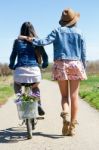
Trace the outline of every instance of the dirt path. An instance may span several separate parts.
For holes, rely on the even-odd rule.
[[[78,119],[79,117],[79,124],[77,130],[77,134],[73,137],[69,137],[67,136],[65,137],[61,135],[62,121],[60,117],[61,108],[60,105],[60,95],[57,84],[53,82],[45,80],[43,80],[40,86],[42,95],[42,103],[46,113],[45,119],[41,121],[39,121],[34,132],[33,138],[30,140],[26,140],[26,130],[24,126],[22,127],[19,126],[20,120],[18,119],[16,106],[14,105],[12,98],[10,101],[0,108],[0,150],[98,150],[99,148],[99,112],[98,112],[92,108],[87,104],[84,101],[80,100],[79,105],[80,105],[79,114]]]

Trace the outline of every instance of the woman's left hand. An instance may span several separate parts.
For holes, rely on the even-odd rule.
[[[26,40],[29,42],[32,42],[33,38],[34,37],[30,37],[21,35],[17,37],[19,38],[17,39]]]

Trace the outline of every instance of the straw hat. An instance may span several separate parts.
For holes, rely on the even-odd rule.
[[[80,14],[75,12],[70,8],[63,10],[61,18],[59,22],[60,25],[63,26],[70,26],[76,23],[78,20],[80,16]]]

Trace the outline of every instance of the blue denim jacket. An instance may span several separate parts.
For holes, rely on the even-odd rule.
[[[85,40],[84,40],[82,32],[75,26],[71,27],[72,28],[68,27],[64,26],[66,27],[60,27],[52,31],[46,38],[42,39],[33,39],[33,44],[36,45],[40,46],[43,45],[43,46],[46,45],[53,43],[54,51],[54,60],[79,60],[83,62],[83,63],[85,67],[86,55],[86,51]]]
[[[38,64],[36,60],[35,54],[34,52],[35,46],[33,46],[33,44],[24,40],[15,40],[13,47],[12,53],[11,53],[10,57],[10,61],[9,68],[11,69],[15,69],[17,67],[21,67],[26,66],[24,67],[28,66],[30,67],[31,66],[38,66]],[[38,48],[41,48],[43,62],[42,67],[45,68],[48,66],[48,57],[44,50],[44,48],[40,47]],[[15,65],[15,63],[17,57],[17,61]]]

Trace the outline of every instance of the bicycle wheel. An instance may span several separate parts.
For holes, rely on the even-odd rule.
[[[31,139],[32,137],[32,128],[31,119],[26,119],[26,123],[28,136],[28,139]]]
[[[33,131],[35,128],[35,120],[33,119],[31,119],[32,129]]]
[[[37,123],[37,119],[35,118],[36,119],[32,118],[31,121],[32,126],[32,130],[34,130]]]

